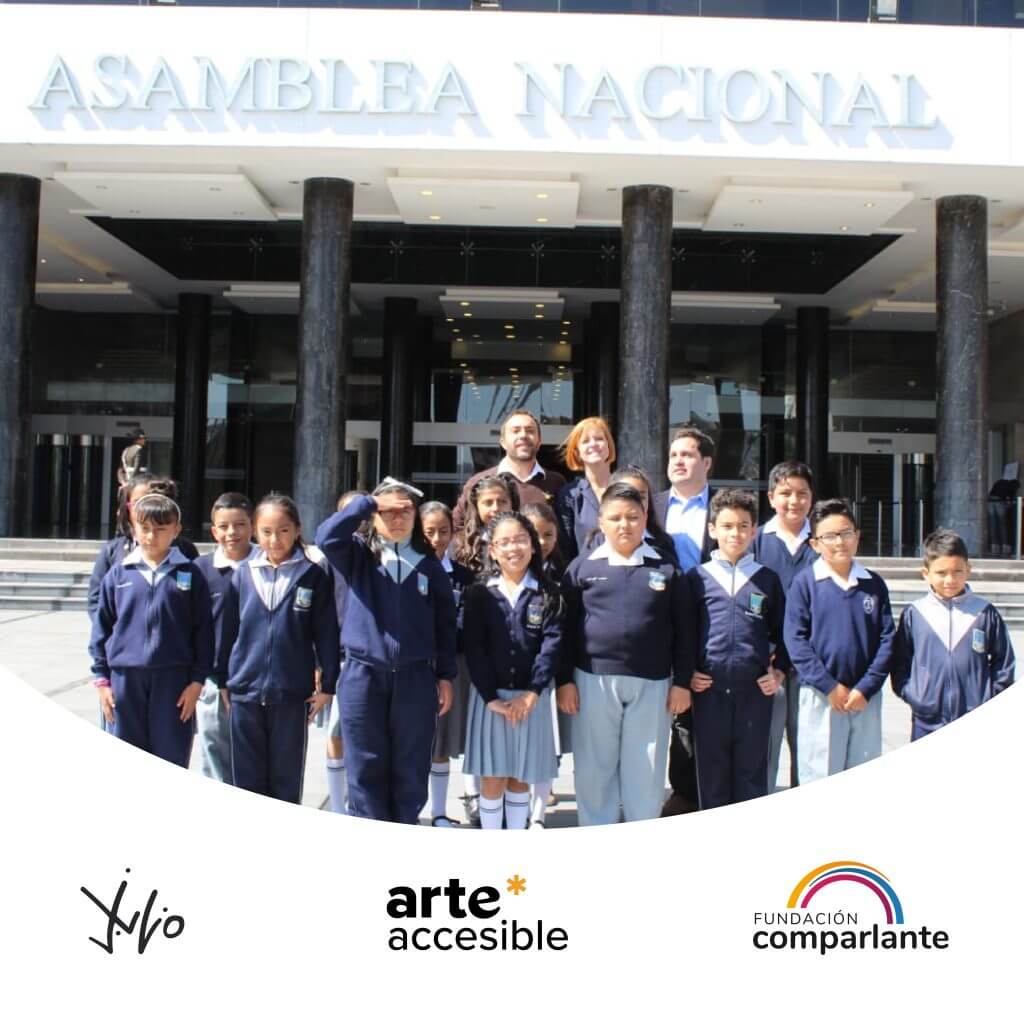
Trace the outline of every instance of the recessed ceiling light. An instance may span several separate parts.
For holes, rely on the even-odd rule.
[[[80,278],[77,278],[78,283],[84,283],[85,281],[86,280],[82,277],[78,277]]]
[[[459,302],[459,305],[463,307],[467,307],[471,305],[470,301],[464,300],[463,300]]]
[[[761,205],[763,201],[759,198],[753,198],[748,201],[754,205]]]
[[[434,221],[439,221],[441,220],[441,216],[437,214],[433,214],[429,215],[429,220]]]
[[[563,322],[562,322],[564,326],[570,326],[571,322],[567,320],[563,320]]]
[[[371,183],[367,181],[362,181],[358,183],[360,187],[368,188],[371,187]]]
[[[429,189],[424,189],[420,191],[420,196],[428,197],[433,195],[433,191]]]
[[[543,303],[536,303],[535,306],[536,309],[541,309],[545,308],[545,304]]]
[[[461,368],[465,368],[469,365],[468,364],[464,362],[459,364]]]
[[[466,312],[462,315],[466,318],[470,318],[474,315],[470,312]]]
[[[735,228],[741,228],[745,226],[743,222],[738,222],[731,225]]]
[[[475,339],[479,339],[481,335],[477,334],[473,334],[473,338]]]
[[[561,333],[562,336],[567,336],[569,332],[564,330]]]
[[[867,208],[873,208],[875,204],[869,201],[864,203],[864,207]]]
[[[543,224],[548,223],[549,219],[546,217],[540,217],[536,218],[536,223]]]
[[[40,261],[41,264],[45,264],[47,263],[47,259],[45,258],[41,258]]]
[[[562,344],[568,344],[567,340],[563,338],[562,338],[559,343]]]
[[[515,340],[515,335],[513,334],[510,334],[506,335],[507,340]]]
[[[840,227],[840,231],[845,232],[849,230],[847,225],[841,225]]]
[[[510,330],[514,330],[514,325],[512,324],[505,324],[503,329]]]
[[[458,328],[454,328],[452,329],[453,333],[460,333],[460,329]]]
[[[516,367],[509,367],[510,372],[518,372],[518,368]]]
[[[448,317],[447,316],[446,321],[450,323],[454,322],[454,318],[452,317]]]
[[[544,315],[540,313],[538,313],[534,315],[535,320],[536,319],[543,319]]]
[[[536,198],[541,200],[549,198],[548,193],[544,192],[536,193]]]

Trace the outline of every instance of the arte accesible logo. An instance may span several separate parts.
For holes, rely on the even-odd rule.
[[[785,910],[754,912],[752,943],[757,950],[815,950],[822,956],[834,950],[863,950],[948,949],[949,933],[926,926],[908,927],[905,922],[903,906],[889,877],[870,865],[859,861],[843,860],[823,864],[804,875],[792,890]]]
[[[469,889],[458,878],[449,878],[445,885],[417,886],[402,885],[389,888],[386,912],[392,922],[387,941],[389,949],[396,951],[473,951],[563,951],[569,946],[567,929],[547,925],[539,918],[532,922],[523,922],[512,915],[522,907],[520,902],[530,890],[526,878],[516,873],[504,880],[505,894],[515,901],[508,909],[502,908],[502,889],[488,884]],[[446,923],[435,923],[435,917],[444,919]],[[492,922],[481,926],[482,921]]]

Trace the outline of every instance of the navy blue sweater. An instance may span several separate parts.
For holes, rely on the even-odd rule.
[[[437,679],[454,680],[456,669],[456,609],[448,576],[433,553],[423,556],[414,570],[396,583],[356,531],[362,521],[376,513],[376,501],[371,495],[355,499],[320,525],[316,535],[316,544],[347,583],[349,589],[341,640],[347,657],[384,670],[395,670],[404,665],[425,661],[433,662]]]
[[[109,678],[111,669],[150,668],[187,668],[190,682],[203,682],[214,671],[214,645],[210,595],[206,580],[194,564],[180,556],[181,560],[151,586],[143,572],[149,567],[135,562],[117,564],[107,572],[102,581],[91,637],[92,672],[96,678]]]
[[[760,527],[750,548],[750,554],[762,565],[772,570],[778,577],[786,594],[796,575],[815,562],[818,556],[806,539],[798,547],[795,555],[791,554],[785,542],[774,532],[765,532],[764,527]]]
[[[586,540],[591,531],[597,529],[599,514],[599,502],[585,476],[581,476],[560,489],[555,498],[554,509],[559,521],[559,548],[568,560],[572,560],[588,546]]]
[[[756,679],[766,673],[771,666],[786,672],[789,666],[782,636],[785,607],[785,597],[778,576],[748,554],[734,568],[728,561],[716,559],[689,571],[687,578],[691,595],[697,609],[696,668],[716,681],[756,684]]]
[[[121,563],[124,559],[136,546],[133,537],[116,536],[105,543],[97,555],[89,582],[87,606],[90,617],[94,617],[99,604],[101,584],[106,574],[113,566]],[[172,542],[172,547],[176,548],[189,560],[195,560],[200,556],[194,544],[186,538],[180,536]]]
[[[194,562],[206,581],[210,592],[214,635],[214,680],[222,686],[226,674],[228,658],[230,654],[230,642],[225,645],[225,609],[228,602],[234,570],[229,566],[214,566],[216,551],[201,556]]]
[[[464,616],[466,593],[475,582],[476,578],[470,569],[460,563],[450,562],[451,571],[446,571],[452,590],[456,608],[457,644],[457,652],[461,653],[465,650],[464,641]]]
[[[326,567],[310,562],[295,575],[283,597],[271,611],[261,597],[248,564],[233,575],[225,609],[225,643],[230,649],[226,685],[232,700],[265,704],[275,704],[306,700],[314,692],[314,674],[317,667],[322,669],[322,692],[334,694],[339,671],[339,632],[332,577]]]
[[[485,703],[498,698],[498,689],[531,690],[539,695],[548,685],[553,685],[562,641],[563,617],[562,603],[556,595],[548,598],[538,590],[524,586],[514,608],[496,586],[477,582],[467,590],[464,634],[467,663],[472,681]]]
[[[648,679],[673,678],[673,684],[689,689],[693,668],[692,605],[686,580],[674,563],[660,556],[645,556],[640,566],[611,565],[602,548],[578,556],[568,567],[561,583],[566,606],[565,640],[558,685],[571,682],[573,668],[600,675],[625,675]]]
[[[880,690],[889,672],[893,650],[895,631],[887,586],[880,577],[863,569],[867,576],[847,591],[839,587],[831,577],[817,578],[819,562],[796,575],[787,597],[784,633],[785,647],[802,685],[811,685],[826,696],[839,683],[858,690],[868,699]]]
[[[986,600],[968,591],[951,600],[943,600],[932,592],[907,607],[902,614],[897,634],[892,670],[892,689],[912,707],[915,717],[926,723],[950,723],[1014,683],[1015,659],[1007,628],[998,611]]]

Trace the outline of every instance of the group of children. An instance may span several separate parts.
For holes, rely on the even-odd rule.
[[[886,676],[913,711],[913,739],[959,717],[1013,682],[1014,660],[1006,628],[993,605],[969,592],[967,548],[956,534],[940,529],[926,540],[923,573],[931,589],[894,623],[885,582],[856,562],[859,531],[851,506],[842,498],[814,502],[811,471],[800,462],[785,462],[771,470],[768,497],[775,516],[758,530],[756,496],[743,490],[722,489],[711,497],[707,527],[716,546],[707,562],[683,574],[671,541],[652,516],[650,483],[637,467],[623,468],[603,481],[594,529],[572,540],[578,553],[566,567],[557,517],[545,502],[520,508],[515,480],[496,472],[474,482],[463,529],[455,533],[451,511],[408,484],[387,478],[371,493],[349,492],[308,545],[292,499],[271,493],[254,507],[242,494],[222,494],[211,511],[216,551],[197,559],[180,538],[181,516],[171,482],[134,478],[124,508],[124,534],[106,547],[96,565],[98,589],[90,648],[103,717],[117,737],[183,766],[188,765],[196,717],[204,773],[259,794],[300,801],[309,723],[328,710],[328,780],[332,810],[383,820],[415,824],[426,799],[435,826],[454,827],[446,812],[451,759],[464,756],[467,816],[485,828],[542,828],[560,755],[573,752],[579,823],[587,825],[656,818],[663,800],[672,716],[691,709],[700,808],[711,808],[765,795],[775,781],[783,736],[790,742],[793,783],[811,782],[881,753],[881,692]]]

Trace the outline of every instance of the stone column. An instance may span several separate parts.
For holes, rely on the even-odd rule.
[[[619,367],[619,389],[616,438],[620,464],[635,463],[645,470],[656,489],[662,483],[668,442],[668,384],[671,293],[672,189],[664,186],[642,185],[623,189],[622,226],[622,256]]]
[[[30,409],[30,378],[29,345],[36,276],[41,182],[36,177],[0,173],[0,365],[4,373],[0,389],[0,536],[9,536],[28,530],[28,456]]]
[[[388,475],[404,481],[410,481],[412,465],[414,381],[416,374],[416,348],[421,329],[417,316],[417,300],[410,298],[389,298],[384,302],[381,436],[381,477]]]
[[[300,300],[293,488],[305,535],[311,538],[320,522],[333,511],[343,477],[346,412],[345,381],[350,340],[349,314],[350,298],[353,196],[353,182],[344,179],[314,178],[304,181],[300,282]]]
[[[183,293],[178,298],[175,405],[173,435],[172,472],[179,485],[179,503],[182,509],[185,530],[194,538],[205,540],[201,526],[209,513],[205,492],[205,472],[207,437],[207,399],[210,352],[211,300],[207,294]]]
[[[618,303],[606,302],[595,302],[590,307],[591,325],[588,341],[591,351],[588,365],[594,376],[592,392],[593,404],[588,415],[599,415],[611,425],[613,437],[616,433],[618,413],[620,312]]]
[[[937,358],[936,397],[935,526],[954,530],[964,538],[971,556],[980,558],[985,552],[985,532],[987,456],[986,407],[988,347],[987,201],[984,197],[965,195],[940,198],[936,204],[936,246]]]
[[[806,463],[814,474],[816,498],[832,494],[828,473],[829,370],[829,311],[827,307],[802,307],[797,309],[797,443],[796,458]]]

